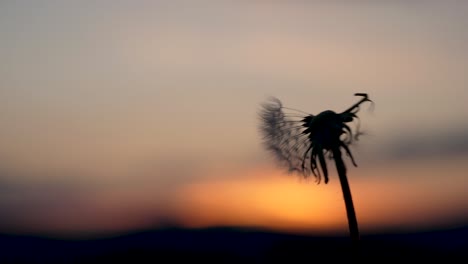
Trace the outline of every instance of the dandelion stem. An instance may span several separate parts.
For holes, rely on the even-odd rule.
[[[333,157],[335,162],[339,178],[342,190],[347,214],[348,222],[349,226],[350,236],[353,242],[353,245],[357,248],[360,240],[359,235],[358,225],[355,211],[352,198],[350,187],[347,178],[345,165],[342,159],[341,151],[338,145],[332,148]]]

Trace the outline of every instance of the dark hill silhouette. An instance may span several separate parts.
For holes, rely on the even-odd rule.
[[[192,229],[168,228],[156,230],[141,231],[113,237],[87,240],[56,239],[34,236],[0,235],[0,263],[166,263],[184,261],[199,263],[300,263],[307,259],[311,261],[325,260],[329,261],[350,259],[350,239],[346,236],[340,237],[297,235],[269,232],[252,229],[226,228]],[[442,260],[446,263],[451,263],[459,259],[468,259],[468,225],[460,228],[424,232],[366,235],[362,236],[361,260],[370,260],[378,262],[392,260],[405,262],[411,259],[420,260]]]

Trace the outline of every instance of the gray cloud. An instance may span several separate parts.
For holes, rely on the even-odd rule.
[[[385,144],[381,149],[384,157],[392,159],[420,159],[437,157],[446,158],[468,154],[468,128],[452,128],[441,132],[437,132],[423,131],[418,134],[403,136],[396,138]]]
[[[85,201],[87,196],[94,191],[93,187],[87,186],[80,182],[79,178],[71,177],[63,177],[59,179],[48,179],[46,180],[39,176],[28,175],[2,170],[0,173],[0,215],[2,215],[0,222],[0,229],[8,231],[26,227],[33,229],[39,226],[46,224],[48,219],[59,218],[69,215],[76,215],[76,212],[82,212],[86,207]]]
[[[166,159],[142,162],[139,167],[134,168],[124,176],[111,177],[104,175],[91,175],[84,173],[41,171],[20,172],[5,165],[0,167],[0,232],[41,232],[63,234],[67,234],[79,232],[95,232],[99,233],[126,228],[135,224],[157,224],[163,222],[174,222],[171,205],[172,193],[177,187],[194,179],[200,172],[198,166],[189,160]]]

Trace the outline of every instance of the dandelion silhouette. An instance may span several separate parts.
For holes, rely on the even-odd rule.
[[[293,108],[284,107],[279,99],[273,98],[263,104],[259,114],[261,123],[260,130],[263,136],[263,143],[267,150],[273,153],[280,165],[284,166],[291,172],[296,172],[307,178],[312,175],[316,178],[317,183],[321,183],[322,175],[325,183],[329,182],[327,165],[325,157],[334,160],[340,181],[345,202],[351,239],[355,242],[359,241],[359,235],[358,226],[350,189],[346,174],[346,167],[342,159],[342,148],[355,166],[357,165],[348,146],[361,135],[358,122],[354,133],[348,125],[356,119],[359,121],[357,114],[363,102],[372,102],[365,93],[357,93],[354,95],[362,97],[359,101],[340,114],[330,110],[323,111],[316,116]]]

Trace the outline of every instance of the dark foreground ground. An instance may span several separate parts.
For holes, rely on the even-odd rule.
[[[351,254],[349,237],[332,237],[304,236],[239,229],[218,228],[197,230],[179,229],[175,228],[134,233],[105,239],[83,240],[62,240],[30,236],[0,235],[0,263],[189,263],[316,263],[343,260],[358,260],[351,262],[380,263],[396,262],[401,263],[422,263],[422,261],[444,261],[441,263],[468,263],[468,226],[461,228],[414,233],[369,235],[362,237],[361,251],[359,257]]]

